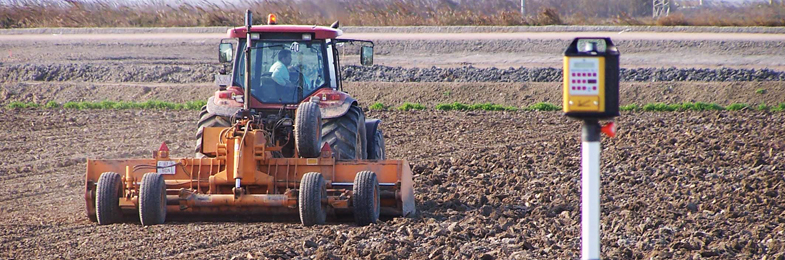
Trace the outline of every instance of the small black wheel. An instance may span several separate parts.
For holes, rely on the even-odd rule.
[[[325,183],[324,179],[321,173],[313,172],[309,172],[302,176],[300,187],[298,203],[299,205],[299,212],[302,224],[305,226],[324,224],[326,220],[326,208],[322,201],[322,200],[327,198]]]
[[[146,173],[143,178],[140,189],[139,202],[139,215],[142,225],[145,226],[160,224],[164,223],[166,216],[166,187],[163,175],[156,173]]]
[[[303,102],[298,107],[296,112],[294,129],[295,143],[301,157],[308,158],[314,158],[319,157],[320,153],[321,134],[322,121],[321,112],[317,103],[311,102]]]
[[[364,226],[372,223],[376,223],[379,217],[380,209],[380,197],[378,180],[376,173],[369,171],[361,171],[355,176],[353,187],[353,208],[356,224],[359,226]]]
[[[119,205],[119,198],[122,197],[122,183],[120,174],[113,172],[105,172],[100,175],[96,191],[96,219],[99,225],[105,225],[120,222],[122,219],[122,212]]]

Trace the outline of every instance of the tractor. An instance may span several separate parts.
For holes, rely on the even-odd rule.
[[[267,25],[252,25],[252,12],[246,11],[244,27],[230,28],[218,47],[219,59],[224,68],[215,78],[219,88],[200,111],[197,125],[195,158],[170,158],[168,148],[165,143],[148,159],[88,160],[85,191],[87,216],[102,225],[120,221],[124,215],[137,213],[143,226],[165,223],[167,214],[220,214],[299,215],[301,223],[307,226],[326,223],[327,215],[341,216],[353,215],[357,225],[375,224],[380,215],[410,216],[416,213],[411,169],[405,160],[387,160],[383,136],[378,119],[367,119],[358,101],[342,91],[339,47],[346,44],[359,45],[360,63],[367,66],[373,64],[373,41],[343,39],[337,22],[329,27],[293,25],[279,25],[274,15],[269,15]]]

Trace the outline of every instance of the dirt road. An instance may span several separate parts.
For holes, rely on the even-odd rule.
[[[391,66],[418,67],[442,66],[451,67],[470,65],[481,67],[557,67],[561,65],[561,54],[571,38],[579,36],[611,37],[622,52],[621,60],[624,67],[736,67],[785,69],[785,34],[717,33],[653,33],[620,31],[616,32],[537,32],[515,33],[417,33],[409,34],[387,33],[346,33],[344,38],[370,39],[376,41],[376,64]],[[169,64],[174,62],[215,63],[216,44],[227,35],[218,33],[158,33],[154,34],[30,34],[16,35],[0,34],[0,62],[14,64],[22,62],[49,63],[104,61],[128,63]],[[349,56],[346,64],[355,64],[358,58]],[[117,48],[119,44],[125,48]]]
[[[536,32],[514,33],[409,33],[405,34],[397,33],[346,33],[340,38],[380,40],[552,40],[556,39],[565,40],[577,37],[608,37],[619,40],[682,40],[701,41],[712,40],[735,41],[785,41],[785,34],[732,33],[685,33],[663,32],[631,32],[623,30],[618,32]],[[184,40],[217,39],[227,38],[226,34],[220,33],[161,33],[159,34],[46,34],[0,35],[0,40],[4,41],[21,40],[27,41],[94,40]]]

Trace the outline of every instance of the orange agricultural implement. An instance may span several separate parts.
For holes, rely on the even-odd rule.
[[[215,78],[220,88],[201,111],[198,126],[195,158],[171,158],[165,143],[148,159],[87,160],[85,196],[88,217],[102,225],[120,221],[124,214],[138,214],[143,225],[163,224],[168,214],[213,214],[298,215],[305,226],[325,223],[327,215],[353,215],[358,226],[375,223],[380,215],[410,216],[416,213],[411,169],[406,160],[387,160],[383,136],[377,119],[366,119],[356,100],[341,90],[337,44],[355,41],[372,45],[369,41],[335,39],[342,34],[335,23],[332,27],[298,26],[281,26],[271,17],[268,25],[250,26],[251,14],[246,12],[246,27],[231,28],[227,34],[238,43],[236,50],[228,43],[222,43],[218,50],[222,62],[234,62],[232,74]],[[362,46],[361,63],[366,66],[372,63],[372,46]]]

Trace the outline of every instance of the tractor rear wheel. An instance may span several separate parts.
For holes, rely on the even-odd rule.
[[[374,135],[371,141],[368,145],[368,159],[375,160],[386,160],[386,151],[383,134],[381,130],[377,130]]]
[[[311,102],[303,102],[298,107],[296,112],[294,130],[295,143],[300,156],[307,158],[314,158],[319,157],[320,153],[321,134],[322,123],[321,112],[317,103]]]
[[[358,226],[364,226],[372,223],[376,223],[379,217],[380,211],[380,196],[378,180],[376,173],[369,171],[360,171],[355,177],[353,185],[353,208],[355,221]]]
[[[357,106],[352,105],[348,111],[341,117],[323,120],[322,129],[322,142],[329,144],[337,160],[359,160],[367,158],[365,124],[365,117],[362,109]]]
[[[207,107],[203,106],[200,112],[200,118],[197,124],[196,143],[195,154],[196,158],[213,157],[215,156],[209,156],[203,153],[202,144],[203,136],[205,127],[229,127],[231,126],[229,118],[210,113],[207,111]]]
[[[166,187],[163,175],[156,173],[146,173],[143,177],[140,189],[139,200],[139,215],[142,226],[146,226],[160,224],[164,223],[166,216]]]
[[[323,199],[327,199],[325,181],[321,173],[313,172],[304,174],[301,180],[298,202],[299,212],[301,223],[305,226],[324,224],[326,220],[326,208],[322,201]]]
[[[120,174],[113,172],[105,172],[100,175],[96,191],[96,218],[99,225],[105,225],[120,222],[122,219],[122,212],[119,205],[119,198],[122,197],[122,183]]]

